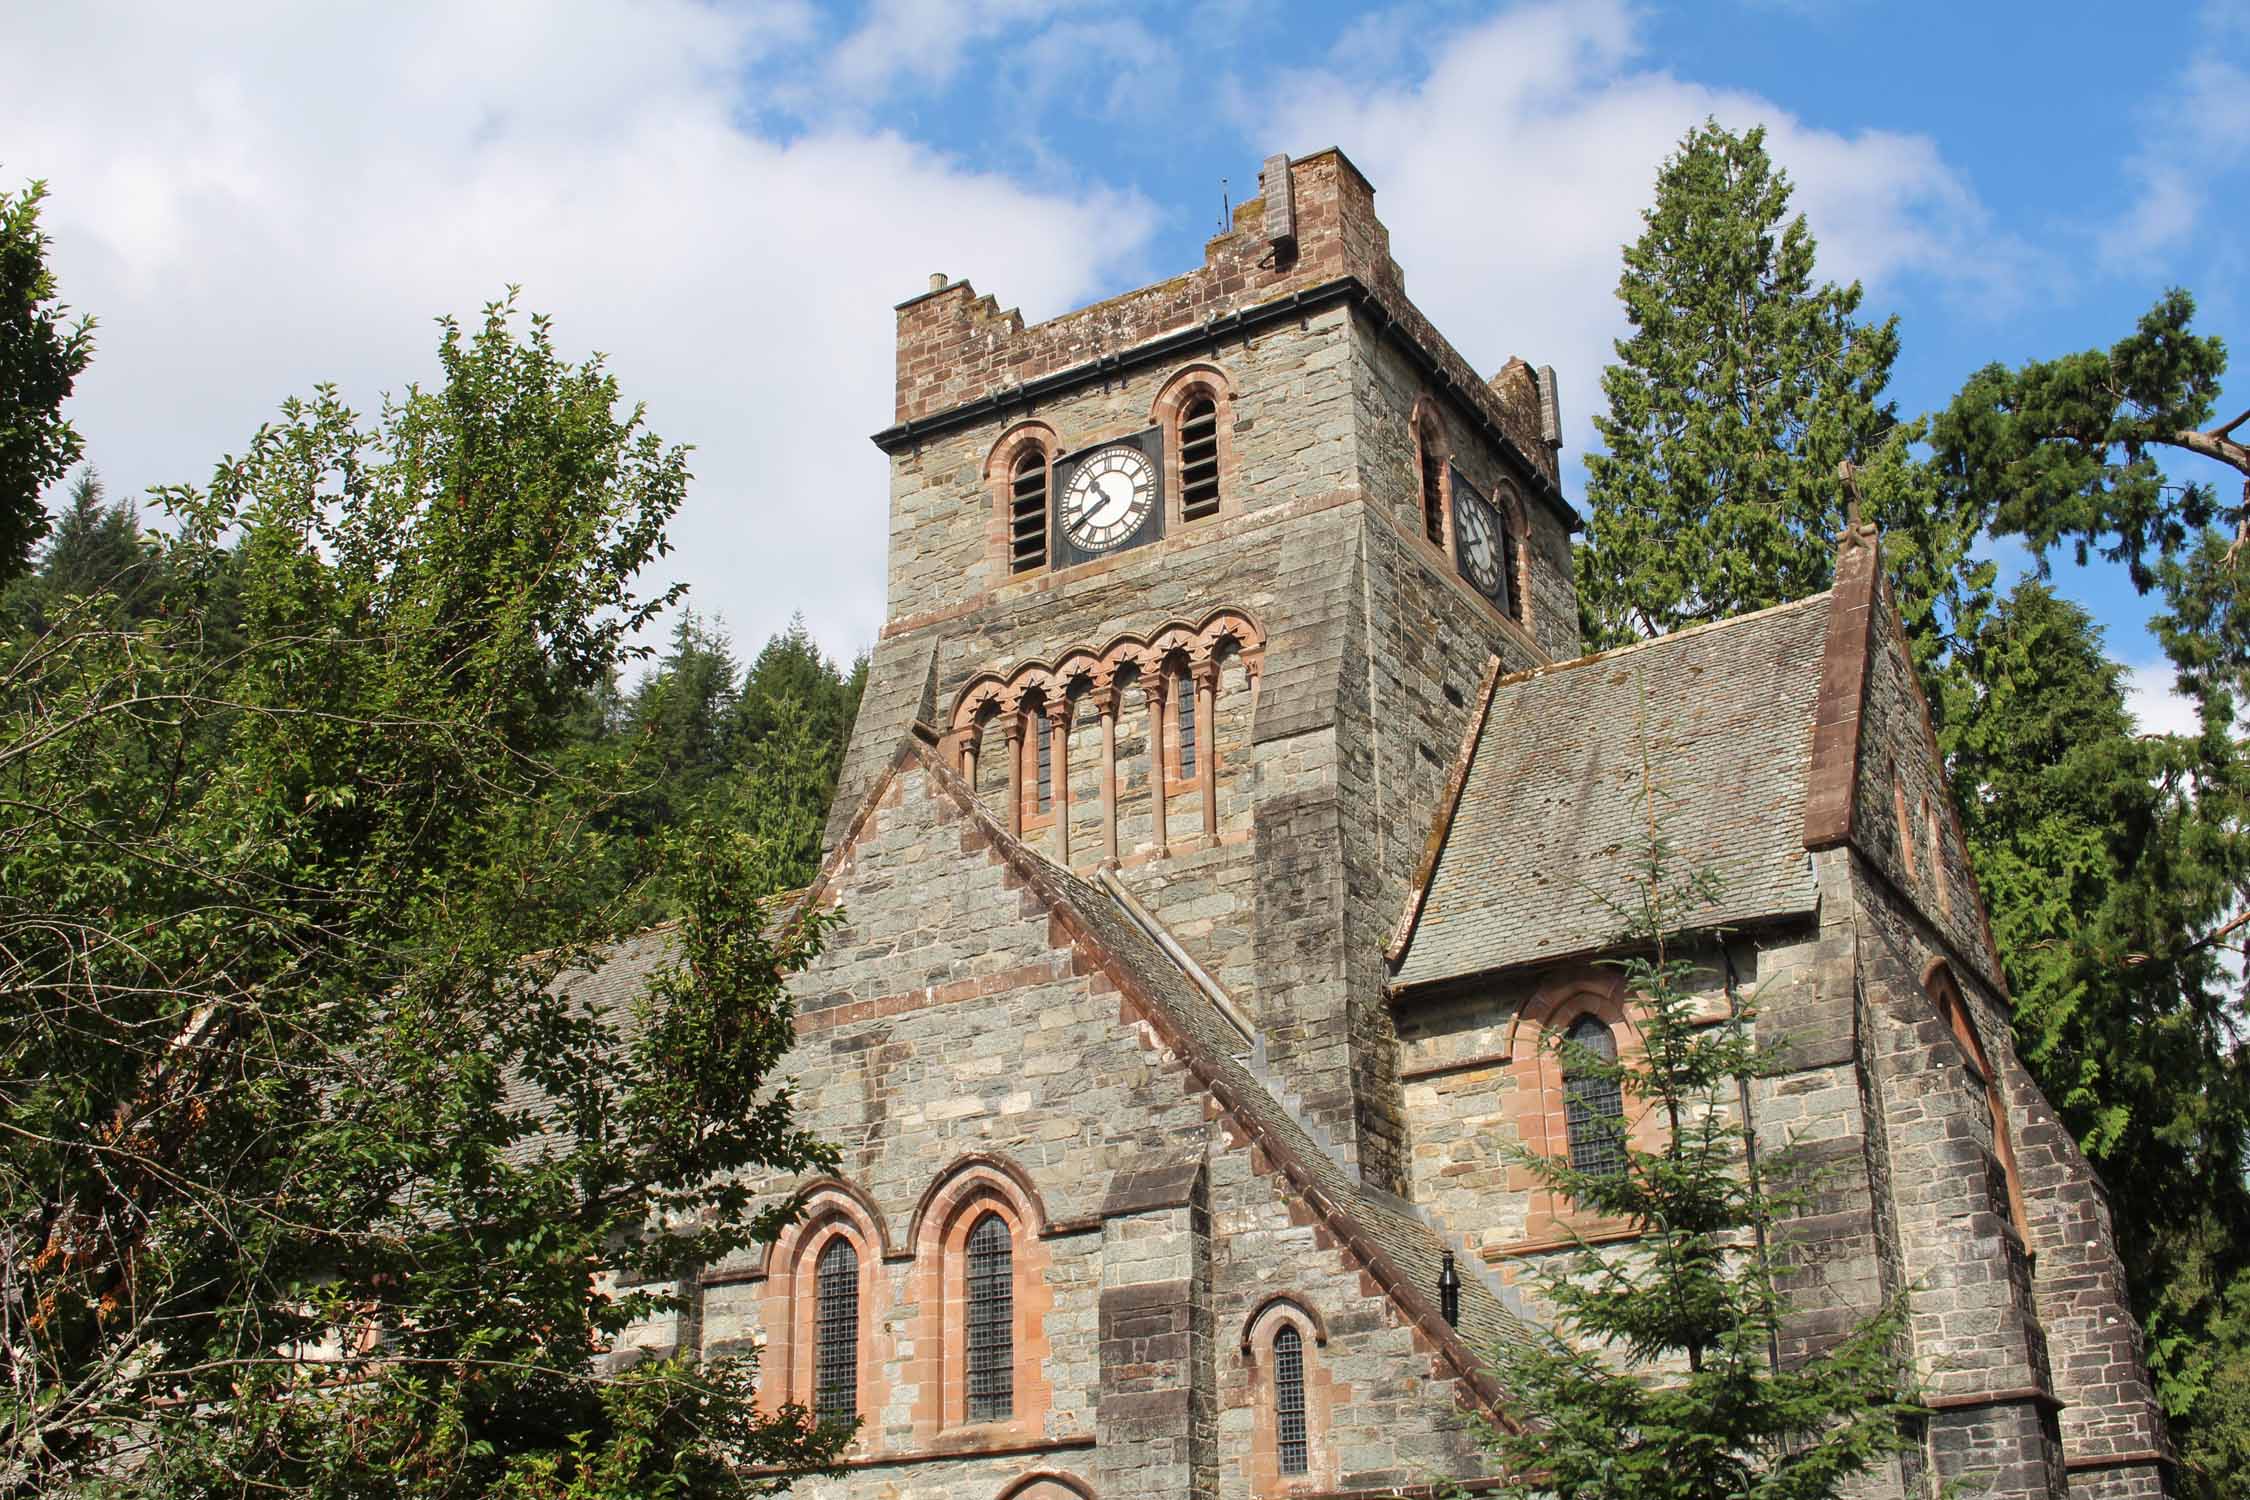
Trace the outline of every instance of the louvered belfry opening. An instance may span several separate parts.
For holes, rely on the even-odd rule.
[[[1564,1076],[1566,1127],[1572,1169],[1591,1175],[1612,1175],[1624,1169],[1627,1160],[1620,1126],[1623,1118],[1621,1083],[1614,1077],[1592,1075],[1566,1062]],[[1570,1042],[1605,1061],[1614,1062],[1618,1056],[1612,1029],[1590,1014],[1579,1017],[1566,1034]]]
[[[1182,410],[1179,425],[1182,518],[1191,521],[1217,514],[1220,507],[1220,495],[1217,405],[1210,396],[1199,394],[1189,400]]]
[[[1047,559],[1048,521],[1048,468],[1044,452],[1035,447],[1028,448],[1016,459],[1011,480],[1010,525],[1011,529],[1011,572],[1024,572],[1044,566]]]
[[[1011,1417],[1013,1404],[1012,1249],[1007,1224],[997,1215],[988,1213],[973,1227],[967,1243],[967,1416],[970,1421],[990,1421]]]
[[[1309,1447],[1306,1414],[1302,1336],[1294,1325],[1285,1325],[1274,1335],[1273,1352],[1278,1471],[1283,1475],[1305,1475],[1309,1465]]]
[[[816,1266],[815,1385],[813,1406],[817,1419],[847,1421],[856,1416],[856,1396],[859,1271],[857,1251],[850,1241],[838,1235],[823,1251]]]
[[[1421,435],[1422,501],[1426,538],[1434,543],[1443,543],[1442,460],[1431,433],[1426,430]]]

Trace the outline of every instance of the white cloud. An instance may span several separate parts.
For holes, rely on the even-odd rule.
[[[1619,0],[1520,5],[1448,38],[1425,77],[1377,83],[1336,70],[1292,77],[1253,106],[1258,137],[1293,144],[1339,142],[1378,187],[1377,205],[1408,274],[1408,292],[1479,368],[1491,374],[1512,354],[1557,366],[1573,451],[1591,442],[1599,372],[1625,325],[1614,296],[1621,246],[1638,237],[1659,162],[1708,114],[1735,129],[1765,123],[1770,151],[1789,172],[1820,245],[1820,273],[1842,282],[1924,274],[2005,297],[2024,252],[1988,234],[1977,198],[1927,137],[1872,130],[1845,135],[1808,126],[1768,99],[1684,81],[1641,57],[1641,16]]]
[[[2125,676],[2126,705],[2143,734],[2198,735],[2201,729],[2195,703],[2177,690],[2175,672],[2170,663],[2161,661],[2128,667]]]
[[[2105,261],[2120,266],[2167,253],[2188,241],[2209,205],[2214,190],[2239,172],[2244,149],[2250,146],[2250,71],[2226,59],[2250,33],[2250,4],[2240,0],[2213,0],[2199,12],[2195,54],[2174,72],[2143,116],[2140,143],[2126,162],[2127,172],[2139,185],[2133,205],[2098,234],[2098,246]]]
[[[877,130],[831,128],[777,140],[743,127],[760,107],[761,61],[806,39],[810,13],[793,3],[724,10],[673,0],[633,8],[519,2],[506,5],[344,8],[273,5],[10,8],[0,26],[11,86],[0,102],[0,178],[49,177],[53,263],[69,302],[100,317],[97,356],[69,410],[116,493],[206,475],[288,396],[333,378],[357,404],[435,372],[433,315],[466,315],[520,281],[525,307],[553,313],[565,349],[600,350],[667,440],[693,442],[696,483],[666,563],[753,644],[799,607],[832,650],[867,643],[882,619],[886,465],[865,436],[892,420],[892,304],[925,288],[929,271],[973,272],[982,287],[1040,317],[1096,294],[1119,262],[1138,253],[1155,215],[1144,202],[1103,192],[1035,192]]]

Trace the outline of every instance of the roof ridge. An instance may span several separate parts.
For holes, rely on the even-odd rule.
[[[1546,663],[1502,676],[1497,686],[1508,686],[1589,665],[1606,662],[1645,649],[1736,626],[1805,607],[1828,599],[1834,590],[1828,589],[1792,600],[1712,621],[1703,622],[1674,631],[1563,661]]]

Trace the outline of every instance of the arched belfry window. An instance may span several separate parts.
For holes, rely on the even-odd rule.
[[[852,1242],[839,1233],[822,1252],[817,1262],[816,1287],[814,1413],[821,1421],[848,1421],[857,1415],[859,1295],[859,1258]]]
[[[1499,526],[1499,545],[1504,583],[1503,611],[1514,621],[1528,624],[1527,591],[1523,568],[1522,510],[1511,489],[1504,487],[1496,497]]]
[[[1309,1472],[1309,1447],[1302,1334],[1294,1324],[1284,1323],[1276,1333],[1272,1344],[1275,1410],[1276,1468],[1282,1476],[1296,1476]]]
[[[971,1421],[1003,1420],[1013,1415],[1013,1284],[1012,1249],[1008,1225],[998,1214],[987,1213],[972,1229],[967,1241],[966,1292],[967,1417]]]
[[[1042,568],[1047,562],[1048,534],[1048,462],[1046,453],[1036,445],[1027,445],[1015,459],[1010,478],[1010,570],[1018,573]]]
[[[1444,545],[1444,470],[1445,458],[1435,432],[1424,422],[1419,431],[1419,447],[1422,514],[1426,538],[1434,544]]]
[[[1217,514],[1220,507],[1220,466],[1217,405],[1207,391],[1199,391],[1182,406],[1178,429],[1182,518],[1191,521]]]
[[[1621,1084],[1616,1077],[1587,1068],[1585,1053],[1611,1064],[1617,1060],[1617,1045],[1610,1027],[1589,1013],[1572,1024],[1565,1037],[1580,1053],[1566,1053],[1564,1065],[1565,1114],[1570,1160],[1573,1170],[1592,1175],[1610,1175],[1622,1170],[1626,1163],[1622,1126],[1623,1116]]]

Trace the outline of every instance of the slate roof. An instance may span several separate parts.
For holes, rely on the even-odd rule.
[[[1644,746],[1663,834],[1682,872],[1709,869],[1720,879],[1720,895],[1691,924],[1703,928],[1813,911],[1814,893],[1803,842],[1805,792],[1830,595],[1821,595],[1634,645],[1497,679],[1452,815],[1393,978],[1398,989],[1594,951],[1614,943],[1623,923],[1613,908],[1648,845],[1648,800],[1642,796]]]
[[[1191,1058],[1191,1067],[1246,1124],[1270,1156],[1301,1167],[1310,1184],[1364,1234],[1365,1243],[1383,1255],[1407,1285],[1423,1290],[1433,1308],[1445,1245],[1437,1230],[1408,1213],[1401,1212],[1347,1173],[1252,1071],[1235,1057],[1239,1037],[1214,1004],[1108,894],[1024,849],[1022,857],[1037,862],[1075,915],[1085,921],[1109,956],[1129,968],[1147,998],[1159,1003]],[[1463,1255],[1459,1333],[1471,1351],[1531,1338],[1531,1330],[1505,1306]]]

